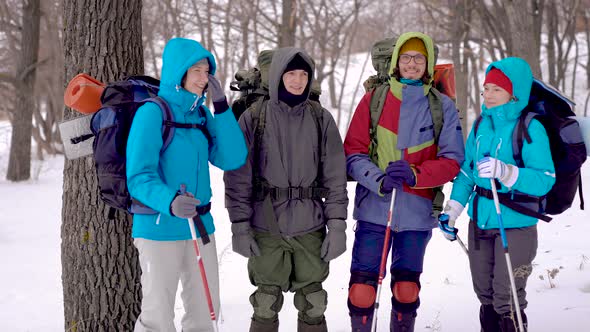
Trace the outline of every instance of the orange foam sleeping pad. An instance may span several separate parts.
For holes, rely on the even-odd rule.
[[[83,114],[91,114],[96,112],[101,106],[100,98],[105,87],[105,84],[87,74],[82,73],[75,76],[69,83],[64,94],[64,104],[69,107]]]

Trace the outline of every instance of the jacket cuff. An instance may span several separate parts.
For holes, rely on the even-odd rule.
[[[229,106],[227,100],[227,98],[222,99],[224,100],[213,102],[214,108],[214,114],[221,114],[229,110]]]

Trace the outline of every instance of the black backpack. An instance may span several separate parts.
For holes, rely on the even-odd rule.
[[[133,76],[120,81],[108,84],[101,96],[102,107],[91,118],[91,130],[94,136],[93,151],[101,199],[112,208],[109,211],[109,220],[114,218],[114,208],[141,214],[153,214],[157,212],[131,197],[127,188],[126,165],[126,148],[128,136],[135,113],[140,106],[147,102],[155,103],[162,112],[163,118],[162,132],[163,144],[160,154],[164,152],[173,139],[175,128],[201,129],[211,145],[211,136],[204,124],[187,124],[174,122],[174,116],[166,101],[157,95],[159,90],[159,80],[146,76]],[[203,108],[199,108],[200,115],[206,118]]]
[[[539,80],[534,79],[528,104],[522,112],[517,124],[514,129],[512,142],[513,156],[518,167],[525,167],[521,152],[525,139],[529,145],[532,141],[527,128],[534,117],[544,126],[548,136],[555,169],[556,182],[550,191],[543,197],[535,197],[520,193],[515,195],[509,194],[501,203],[520,213],[538,218],[548,222],[553,219],[545,214],[555,215],[559,214],[571,207],[576,191],[579,191],[580,199],[580,209],[584,210],[584,201],[582,193],[581,167],[586,159],[586,150],[579,124],[573,117],[575,116],[573,109],[574,103],[562,95],[559,91]],[[530,202],[533,197],[538,204],[538,209],[531,209],[517,203]],[[474,135],[476,135],[481,119],[481,115],[474,121]],[[486,198],[489,194],[480,189]]]

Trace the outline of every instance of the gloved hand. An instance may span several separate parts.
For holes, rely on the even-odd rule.
[[[214,103],[219,102],[226,100],[226,97],[222,87],[221,86],[220,82],[213,75],[209,74],[208,77],[208,84],[207,91],[211,98],[211,99]]]
[[[398,178],[410,186],[414,186],[416,184],[416,180],[414,172],[411,167],[407,160],[398,160],[397,161],[389,163],[386,169],[386,173],[388,177],[394,178]]]
[[[397,178],[392,178],[388,176],[385,174],[381,183],[381,185],[380,190],[381,194],[387,194],[391,193],[394,189],[399,189],[402,187],[402,183],[401,179]]]
[[[173,216],[181,218],[191,218],[197,215],[196,207],[200,204],[200,200],[196,199],[191,195],[177,195],[172,202],[170,206],[170,210]]]
[[[231,227],[232,235],[232,247],[233,251],[247,258],[261,255],[260,250],[254,238],[253,232],[249,221],[243,221],[241,222],[236,222],[232,223]]]
[[[458,217],[462,212],[464,208],[460,203],[454,200],[449,200],[444,208],[444,212],[440,214],[438,218],[439,222],[439,227],[443,234],[448,240],[453,241],[457,238],[458,229],[454,227],[455,222]]]
[[[519,168],[513,165],[507,164],[500,160],[492,157],[487,157],[480,159],[477,163],[478,174],[480,178],[497,178],[501,182],[507,187],[512,187],[515,183],[518,177],[519,172]]]
[[[327,223],[328,231],[322,245],[320,254],[322,259],[327,262],[339,256],[346,251],[346,223],[344,220],[336,219],[330,219]]]

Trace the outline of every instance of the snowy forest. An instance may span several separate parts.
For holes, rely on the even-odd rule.
[[[20,266],[0,278],[0,290],[9,297],[0,301],[0,331],[131,331],[140,312],[141,290],[141,269],[131,235],[131,215],[118,210],[113,220],[108,220],[109,208],[99,198],[93,157],[66,160],[58,124],[81,115],[64,105],[65,86],[78,73],[86,73],[103,82],[113,82],[130,75],[160,76],[164,44],[175,36],[197,40],[216,57],[217,76],[230,102],[240,96],[228,88],[237,71],[254,67],[261,50],[290,46],[302,47],[315,59],[315,76],[322,89],[321,102],[331,113],[344,138],[353,113],[364,92],[363,81],[374,73],[370,52],[374,42],[410,31],[420,31],[431,36],[439,49],[438,62],[454,64],[457,105],[464,137],[481,111],[484,71],[491,62],[513,55],[527,60],[536,78],[552,85],[576,103],[575,115],[587,118],[590,110],[590,0],[412,0],[62,0],[3,0],[0,4],[0,175],[0,261],[4,271]],[[573,202],[572,213],[549,225],[560,228],[547,229],[546,244],[566,244],[563,234],[577,235],[558,257],[539,258],[546,263],[535,272],[531,287],[544,287],[533,293],[530,331],[549,331],[566,325],[565,331],[587,331],[590,327],[590,275],[588,271],[590,247],[583,235],[590,233],[588,212],[578,210],[579,201]],[[248,283],[245,260],[231,252],[231,237],[223,193],[223,171],[212,171],[213,205],[217,229],[222,295],[222,331],[245,330],[252,312],[247,293],[253,289],[238,290]],[[473,331],[479,329],[477,318],[478,304],[469,279],[469,266],[465,255],[453,244],[452,254],[460,258],[448,265],[425,262],[426,269],[442,271],[446,268],[461,270],[461,277],[441,271],[422,287],[426,289],[438,284],[461,291],[461,295],[448,294],[449,307],[470,312],[470,323],[459,322],[463,315],[448,308],[428,308],[428,292],[422,304],[427,313],[419,317],[416,331]],[[330,271],[329,330],[349,331],[346,297],[350,251],[346,253]],[[562,322],[551,323],[544,313],[549,303],[535,308],[533,304],[568,301]],[[565,285],[556,274],[565,266],[576,270],[561,272],[562,280],[567,276],[579,283],[557,296],[548,292]],[[353,238],[352,202],[349,208],[348,249]],[[582,170],[585,188],[590,188],[588,162]],[[22,263],[29,255],[37,260],[52,262],[34,267],[32,261]],[[295,331],[294,319],[280,326],[282,331]],[[540,246],[538,251],[553,255],[558,248]],[[452,247],[435,235],[437,246]],[[349,183],[349,199],[353,201],[354,187]],[[296,317],[296,311],[292,308],[284,314]],[[462,233],[467,237],[467,223],[462,224]],[[388,302],[387,288],[381,298]],[[286,299],[284,308],[294,306]],[[183,312],[179,301],[177,317]],[[42,232],[29,238],[33,230]],[[42,293],[53,288],[52,295]]]

